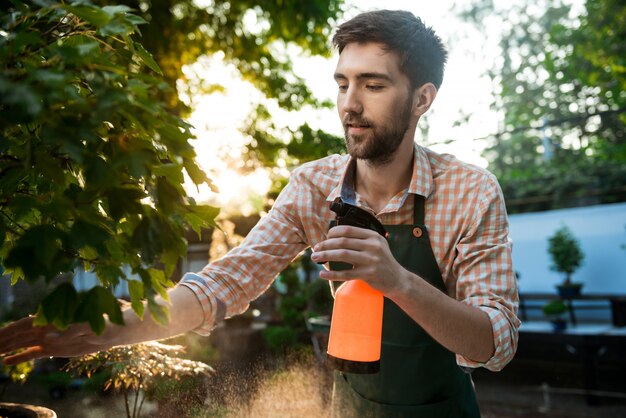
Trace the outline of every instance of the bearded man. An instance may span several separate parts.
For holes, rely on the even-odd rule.
[[[244,312],[250,303],[268,288],[274,279],[304,248],[313,247],[313,261],[349,263],[353,269],[337,271],[322,270],[321,279],[337,282],[361,279],[385,295],[380,372],[366,375],[336,372],[333,396],[334,417],[480,417],[469,370],[479,367],[500,371],[512,358],[516,349],[520,322],[517,317],[518,295],[512,268],[506,211],[501,191],[494,176],[485,170],[464,163],[449,155],[440,155],[413,142],[418,121],[429,110],[441,85],[447,54],[438,35],[410,12],[382,10],[364,13],[341,25],[332,39],[340,54],[334,77],[338,87],[337,108],[345,133],[348,156],[334,155],[299,166],[267,216],[263,217],[238,248],[196,273],[188,273],[170,293],[171,324],[165,328],[147,318],[141,322],[131,311],[125,311],[125,327],[108,324],[102,336],[94,336],[85,325],[74,325],[64,332],[51,332],[51,327],[31,327],[32,319],[23,319],[0,331],[0,353],[26,346],[26,351],[5,359],[7,364],[42,356],[72,356],[137,342],[163,338],[193,330],[206,335],[224,318]],[[346,225],[328,228],[334,216],[328,205],[337,198],[368,211],[387,227],[390,235],[386,238],[374,231]]]

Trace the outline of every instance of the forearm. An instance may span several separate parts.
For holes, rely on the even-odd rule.
[[[144,315],[143,320],[138,318],[132,310],[128,309],[123,312],[126,325],[120,326],[108,322],[102,335],[95,335],[87,323],[79,323],[73,324],[64,331],[57,330],[52,325],[40,326],[33,326],[33,317],[23,318],[0,329],[0,356],[21,349],[17,354],[10,355],[1,360],[8,364],[14,364],[38,358],[51,356],[60,357],[72,357],[105,350],[114,346],[131,344],[161,339],[177,335],[196,328],[203,320],[203,312],[201,306],[193,292],[187,288],[180,286],[169,291],[171,320],[167,326],[163,326],[155,322],[149,314]],[[162,300],[156,303],[166,303]]]
[[[147,310],[142,320],[131,309],[127,309],[123,312],[125,325],[121,326],[109,323],[104,333],[97,338],[109,347],[120,345],[125,345],[167,338],[190,331],[200,326],[204,319],[201,305],[194,293],[188,288],[184,286],[178,286],[168,291],[170,299],[169,303],[160,298],[156,302],[168,306],[171,317],[169,324],[164,326],[155,322]]]
[[[491,358],[494,353],[494,342],[491,322],[487,314],[479,309],[456,300],[445,294],[414,274],[404,270],[403,277],[398,283],[402,285],[385,295],[392,300],[442,346],[455,353],[478,362],[485,362]]]

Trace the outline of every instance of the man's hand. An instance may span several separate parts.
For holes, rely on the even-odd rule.
[[[374,288],[386,294],[393,291],[398,291],[403,282],[399,279],[407,272],[393,257],[386,239],[376,232],[371,230],[350,226],[337,226],[330,229],[326,240],[319,243],[313,248],[312,260],[316,262],[343,262],[353,265],[353,270],[329,271],[323,270],[320,274],[320,278],[328,280],[343,281],[355,279],[362,279]]]
[[[6,357],[2,360],[7,366],[47,356],[64,357],[76,356],[103,350],[109,348],[104,337],[95,335],[90,329],[88,324],[73,324],[64,331],[60,331],[50,325],[44,326],[33,326],[34,317],[27,317],[12,323],[0,330],[0,355],[24,349],[20,352]]]
[[[23,318],[0,329],[0,356],[22,349],[25,351],[4,358],[5,364],[15,364],[33,359],[49,356],[60,357],[72,357],[109,349],[114,346],[131,344],[168,338],[191,330],[199,326],[204,318],[203,309],[194,293],[186,286],[178,286],[168,291],[170,301],[169,306],[171,322],[166,326],[156,323],[149,314],[140,319],[131,309],[123,309],[125,326],[114,325],[107,320],[104,332],[98,336],[94,334],[87,323],[72,324],[64,331],[60,331],[52,326],[33,326],[34,317]],[[157,298],[157,303],[168,304],[161,299]]]

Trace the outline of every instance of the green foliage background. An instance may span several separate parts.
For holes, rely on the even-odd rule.
[[[251,0],[216,0],[202,4],[189,0],[122,0],[119,2],[132,8],[149,23],[142,27],[142,43],[152,54],[163,72],[164,79],[173,89],[163,93],[164,102],[177,114],[185,116],[192,110],[178,100],[176,86],[189,96],[224,90],[219,80],[207,79],[200,74],[187,75],[182,71],[185,65],[193,64],[200,57],[216,58],[234,66],[242,79],[252,84],[268,99],[273,101],[283,110],[296,111],[305,107],[322,108],[334,105],[316,98],[312,87],[293,71],[293,55],[330,57],[332,50],[329,40],[332,31],[342,14],[343,0],[285,0],[262,2]],[[279,166],[291,168],[301,163],[345,150],[343,138],[312,128],[306,123],[290,130],[277,127],[266,105],[262,103],[254,103],[255,107],[241,130],[249,138],[242,161],[234,162],[240,172],[262,167],[270,171],[274,182],[270,198],[278,193],[286,183],[285,172]],[[103,5],[109,2],[95,0]]]
[[[158,293],[166,298],[165,288],[172,284],[169,278],[180,257],[186,253],[185,230],[190,227],[197,231],[212,224],[219,209],[197,204],[187,197],[182,185],[185,172],[197,184],[210,181],[194,161],[195,153],[189,141],[192,137],[189,125],[169,111],[160,99],[171,88],[160,78],[161,70],[151,55],[133,36],[145,21],[125,6],[99,6],[80,1],[67,3],[15,1],[11,13],[2,14],[0,44],[0,252],[2,265],[14,282],[24,279],[32,283],[41,280],[51,282],[64,272],[70,272],[79,267],[96,273],[101,284],[82,294],[68,281],[59,282],[40,305],[38,321],[62,328],[73,322],[88,321],[96,332],[102,332],[105,313],[114,323],[122,323],[121,311],[111,290],[122,281],[128,282],[133,308],[139,315],[143,314],[142,300],[147,299],[150,312],[160,322],[167,321],[167,311],[153,300]],[[122,266],[129,266],[134,275],[127,275]]]
[[[505,9],[496,9],[492,1],[475,1],[472,8],[462,16],[480,26],[488,16],[498,16],[503,23],[504,32],[500,44],[501,53],[489,72],[496,94],[492,107],[504,117],[501,133],[495,136],[484,155],[489,161],[489,167],[498,177],[506,197],[509,212],[544,210],[562,207],[622,201],[626,200],[626,60],[626,33],[622,29],[626,24],[626,4],[616,0],[586,0],[582,13],[574,13],[570,2],[542,0],[538,2],[528,1],[507,5]],[[545,157],[546,147],[553,153],[552,159]]]

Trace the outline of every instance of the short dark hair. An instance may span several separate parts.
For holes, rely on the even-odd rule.
[[[340,25],[332,39],[333,45],[338,48],[340,54],[349,43],[381,43],[389,50],[398,53],[400,58],[400,69],[409,78],[413,90],[428,82],[433,83],[438,90],[442,83],[445,64],[447,59],[447,52],[440,38],[431,27],[427,27],[420,18],[407,11],[393,10],[379,10],[363,13]]]

